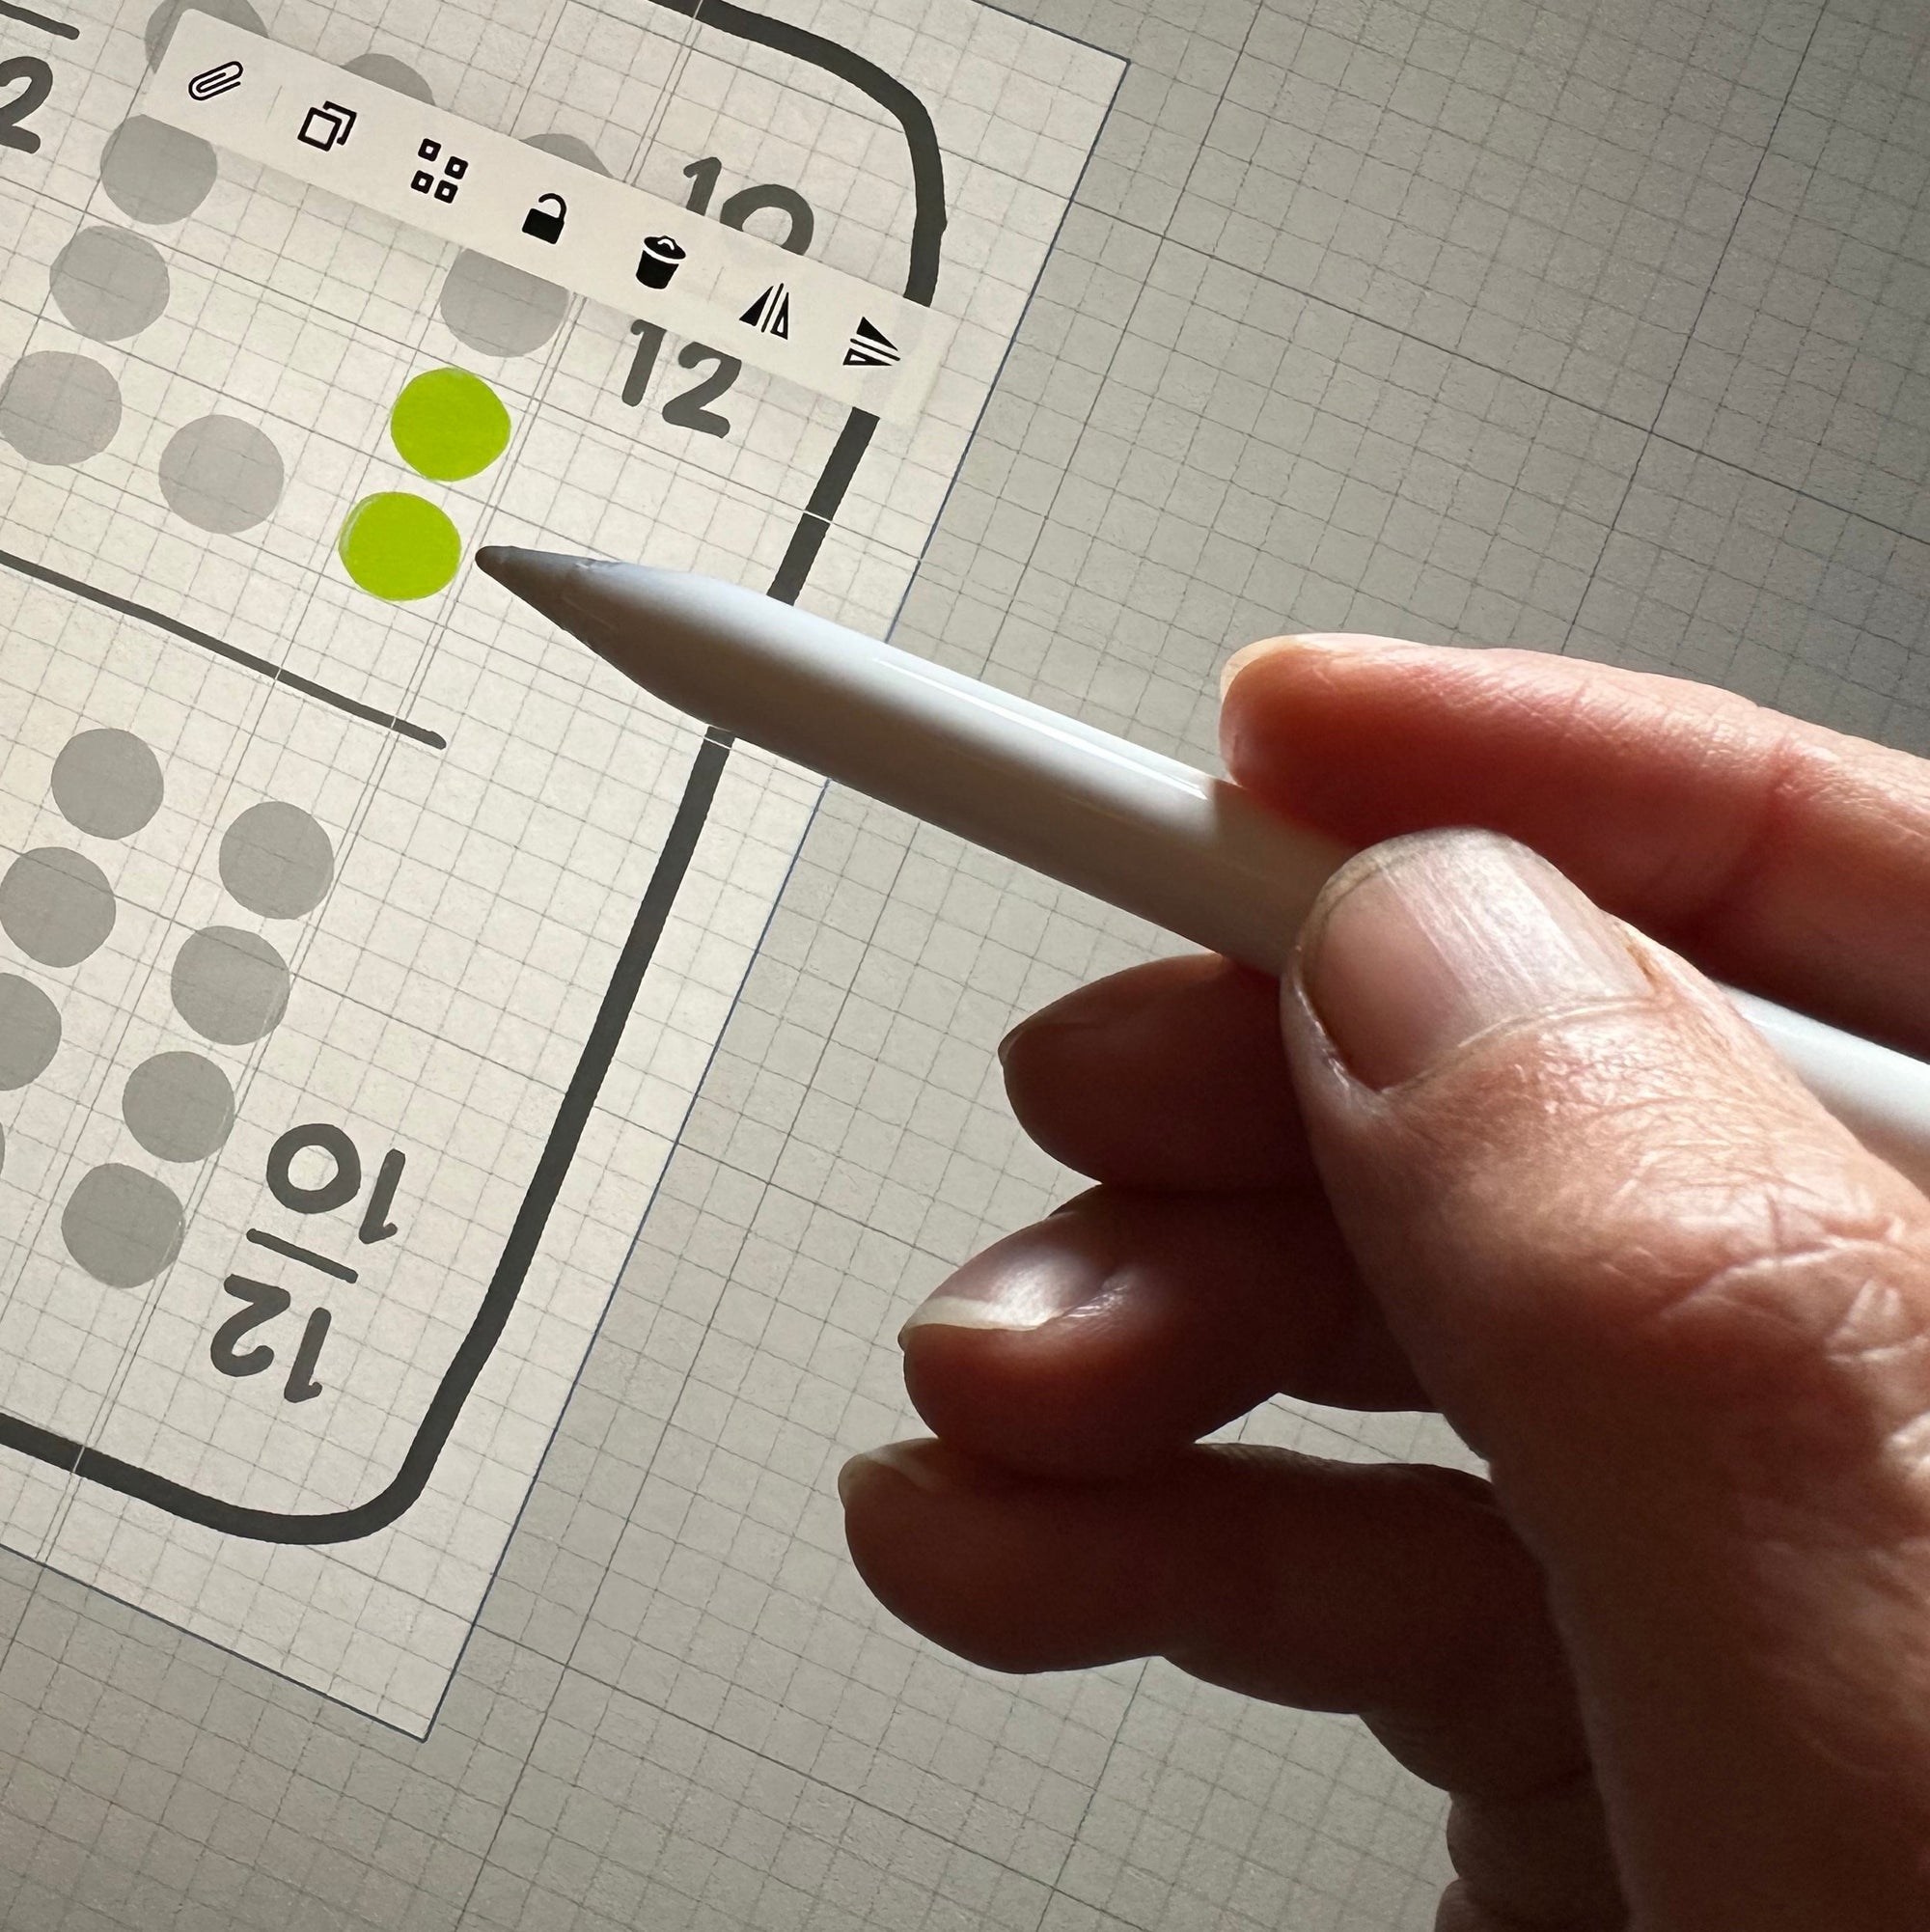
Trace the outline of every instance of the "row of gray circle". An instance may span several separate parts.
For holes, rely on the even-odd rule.
[[[0,928],[28,958],[57,970],[77,966],[105,943],[118,918],[118,902],[104,870],[84,853],[62,846],[41,846],[18,855],[0,878]],[[195,932],[181,945],[172,971],[173,1002],[184,1020],[206,1038],[232,1046],[254,1042],[278,1024],[290,992],[290,973],[278,951],[263,938],[236,928],[216,925]],[[241,906],[264,918],[298,919],[319,903],[333,880],[334,846],[326,831],[310,814],[288,802],[268,800],[243,810],[222,835],[217,861],[223,886]],[[158,759],[144,740],[128,731],[101,727],[70,738],[55,761],[51,786],[56,805],[78,831],[112,840],[123,840],[145,827],[161,806],[164,787]],[[35,1027],[25,1009],[0,1025],[0,1087],[22,1084],[6,1076],[12,1063],[28,1063],[44,1046],[45,1025]]]
[[[117,1287],[140,1286],[169,1266],[185,1235],[184,1204],[168,1184],[123,1164],[106,1162],[81,1176],[62,1216],[63,1236],[71,1257],[98,1281]],[[187,1024],[211,1042],[242,1046],[262,1037],[281,1020],[291,988],[287,964],[267,940],[240,929],[212,925],[191,934],[178,952],[170,980],[174,1006]],[[0,929],[32,959],[56,968],[78,964],[105,942],[119,913],[111,886],[101,869],[78,851],[49,845],[19,855],[0,878]],[[217,862],[224,886],[240,904],[265,918],[297,918],[318,905],[333,881],[334,848],[326,831],[308,813],[284,801],[264,801],[240,813],[222,837]],[[172,1162],[200,1162],[221,1147],[235,1121],[235,1095],[226,1071],[200,1053],[173,1051],[152,1055],[133,1069],[124,1086],[121,1114],[132,1137],[151,1156]],[[150,824],[165,799],[162,769],[150,745],[131,732],[102,727],[75,734],[55,760],[50,787],[57,806],[78,832],[109,840],[125,840]],[[63,1035],[59,1008],[42,989],[15,974],[0,974],[0,1091],[27,1087],[50,1065]]]
[[[193,1052],[176,1051],[152,1056],[135,1068],[123,1089],[123,1117],[135,1141],[153,1157],[175,1163],[204,1160],[224,1143],[234,1119],[234,1096],[226,1073],[212,1062]],[[18,976],[0,973],[0,1090],[29,1085],[50,1063],[62,1035],[58,1010],[43,990]]]

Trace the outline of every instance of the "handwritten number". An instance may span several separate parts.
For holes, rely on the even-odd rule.
[[[360,1154],[352,1139],[340,1126],[316,1122],[289,1129],[275,1141],[268,1156],[266,1176],[272,1196],[280,1204],[297,1214],[312,1215],[332,1212],[348,1203],[360,1190],[362,1175]],[[333,1170],[328,1178],[312,1187],[296,1183],[291,1173],[296,1155],[313,1150],[327,1156]]]
[[[304,1402],[322,1394],[321,1386],[313,1374],[322,1344],[329,1331],[331,1317],[327,1309],[316,1309],[310,1315],[284,1394],[289,1402]]]
[[[695,370],[706,362],[715,365],[712,373],[693,388],[669,401],[663,409],[664,420],[674,426],[719,438],[729,435],[732,427],[731,419],[707,406],[728,393],[742,373],[741,360],[694,342],[681,348],[676,361],[685,370]],[[620,397],[630,406],[642,405],[666,342],[665,330],[656,325],[637,320],[631,326],[639,341]]]
[[[632,323],[631,329],[640,339],[621,394],[621,400],[626,405],[639,406],[643,401],[665,341],[665,331],[659,326],[640,320]]]
[[[722,174],[723,161],[716,157],[708,157],[686,166],[682,172],[693,183],[687,203],[690,211],[701,216],[705,214]]]
[[[795,190],[776,184],[760,184],[744,189],[728,198],[718,213],[721,222],[741,232],[752,215],[768,209],[785,214],[788,231],[779,245],[799,256],[808,252],[814,235],[814,214],[809,203]]]
[[[238,1377],[264,1372],[273,1363],[274,1351],[264,1343],[243,1352],[235,1345],[253,1330],[287,1311],[291,1297],[282,1288],[231,1275],[224,1283],[226,1293],[244,1302],[244,1308],[222,1323],[211,1339],[209,1353],[214,1367],[226,1376]]]
[[[364,1244],[374,1244],[394,1237],[399,1231],[397,1225],[388,1218],[405,1167],[405,1157],[401,1149],[392,1149],[383,1157],[359,1231],[359,1240]]]
[[[753,215],[768,210],[785,214],[788,233],[779,245],[799,256],[808,252],[813,236],[815,217],[811,206],[796,189],[769,183],[751,185],[732,194],[723,203],[717,217],[725,224],[742,232]],[[693,183],[687,198],[688,210],[702,217],[707,213],[723,172],[723,160],[712,155],[686,166],[681,173]]]
[[[673,400],[662,412],[667,423],[716,437],[728,436],[732,427],[730,418],[705,407],[729,392],[742,373],[741,360],[694,343],[686,345],[677,357],[680,368],[694,370],[705,361],[715,364],[714,373],[689,391]]]
[[[37,152],[41,146],[41,136],[19,124],[48,98],[53,80],[52,69],[44,60],[22,56],[0,62],[0,88],[23,82],[20,91],[0,104],[0,145],[27,153]]]

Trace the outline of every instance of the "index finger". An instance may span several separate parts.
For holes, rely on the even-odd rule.
[[[1917,1055],[1930,1053],[1930,1003],[1922,984],[1930,949],[1930,765],[1912,756],[1779,714],[1739,695],[1679,678],[1513,649],[1457,649],[1380,638],[1277,639],[1235,661],[1221,713],[1222,749],[1232,780],[1281,812],[1354,846],[1438,825],[1480,825],[1530,843],[1599,904],[1725,980]]]

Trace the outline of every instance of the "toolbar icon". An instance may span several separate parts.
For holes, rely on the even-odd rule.
[[[239,60],[230,60],[196,74],[187,84],[187,94],[197,101],[209,100],[239,86],[244,70]]]
[[[345,145],[355,124],[355,111],[331,101],[308,109],[297,135],[301,142],[325,152]]]
[[[444,156],[441,144],[432,138],[425,138],[418,147],[418,158],[430,163],[442,158],[442,179],[438,179],[429,170],[419,169],[412,174],[410,185],[417,193],[433,194],[435,199],[446,204],[455,202],[469,164],[466,158],[453,153]]]
[[[666,289],[686,258],[686,250],[669,235],[656,235],[646,238],[635,278],[648,289],[659,290]]]
[[[762,333],[781,339],[789,340],[790,297],[786,285],[779,283],[766,290],[739,319]]]
[[[546,243],[559,242],[566,215],[566,203],[563,197],[554,193],[545,193],[538,198],[537,204],[530,208],[522,222],[522,233]],[[554,212],[544,206],[554,202]]]
[[[843,360],[844,366],[878,368],[895,366],[901,360],[901,350],[868,317],[862,317],[850,340]]]

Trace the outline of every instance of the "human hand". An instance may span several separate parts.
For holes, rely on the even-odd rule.
[[[1003,1050],[1013,1108],[1040,1145],[1101,1185],[967,1264],[902,1335],[911,1397],[938,1439],[854,1460],[841,1476],[851,1550],[865,1582],[905,1623],[983,1667],[1025,1673],[1159,1654],[1201,1679],[1293,1707],[1356,1711],[1401,1762],[1452,1794],[1440,1932],[1809,1932],[1930,1926],[1930,1201],[1835,1122],[1695,967],[1595,909],[1598,903],[1731,983],[1930,1058],[1930,765],[1695,684],[1553,657],[1349,639],[1244,652],[1222,712],[1229,775],[1287,814],[1365,851],[1322,894],[1282,986],[1210,957],[1159,962],[1081,989],[1018,1028]],[[1493,1485],[1447,1469],[1333,1464],[1273,1450],[1197,1443],[1276,1393],[1361,1410],[1436,1408],[1489,1463]],[[1492,832],[1532,842],[1563,877]]]

